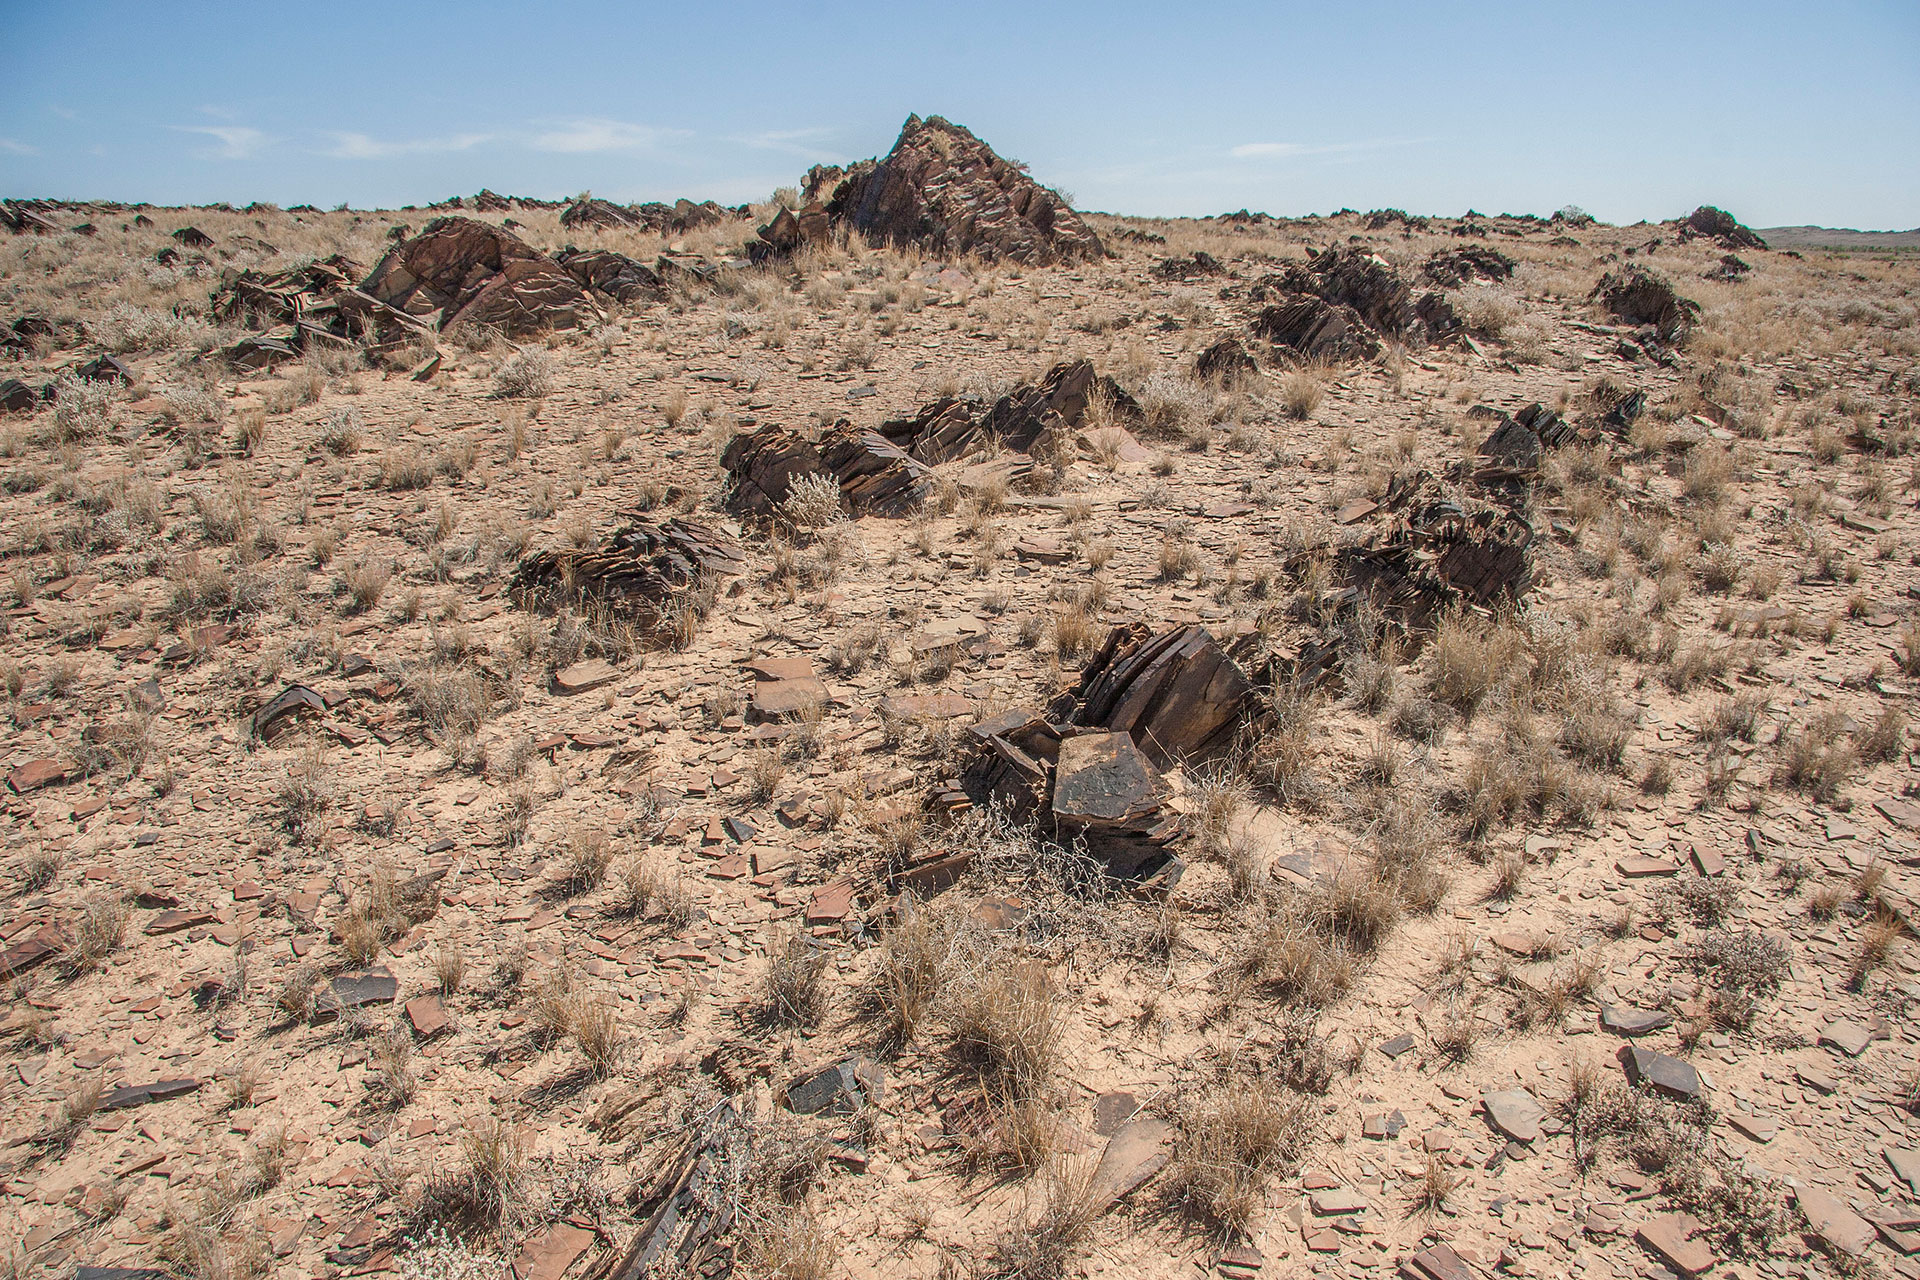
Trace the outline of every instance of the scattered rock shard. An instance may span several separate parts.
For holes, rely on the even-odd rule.
[[[937,256],[969,254],[1035,265],[1100,258],[1106,253],[1096,234],[1056,192],[1038,185],[1020,168],[1002,159],[971,132],[936,115],[923,120],[915,115],[908,118],[892,150],[882,159],[859,162],[847,169],[817,168],[809,173],[806,186],[809,200],[825,196],[827,214],[877,244],[916,245]]]

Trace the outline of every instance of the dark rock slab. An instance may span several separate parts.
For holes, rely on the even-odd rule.
[[[316,1012],[321,1016],[336,1016],[344,1011],[373,1004],[391,1003],[397,998],[397,979],[384,966],[376,969],[341,974],[333,978],[328,989],[319,995]]]
[[[1617,1056],[1629,1080],[1636,1085],[1643,1085],[1681,1101],[1694,1101],[1700,1094],[1702,1087],[1698,1073],[1691,1065],[1679,1059],[1634,1045],[1621,1047]]]
[[[100,1106],[104,1111],[129,1108],[184,1095],[198,1090],[204,1082],[195,1078],[178,1078],[141,1085],[122,1086],[111,1091],[101,1100]]]
[[[1600,1021],[1603,1029],[1618,1035],[1633,1036],[1643,1035],[1672,1025],[1672,1015],[1666,1011],[1641,1009],[1631,1006],[1607,1005],[1601,1010]]]
[[[884,1069],[878,1064],[862,1057],[851,1057],[789,1083],[784,1091],[787,1108],[801,1115],[845,1115],[855,1113],[870,1102],[877,1101],[884,1091]]]
[[[1089,734],[1061,741],[1053,798],[1055,820],[1083,827],[1124,825],[1151,813],[1159,804],[1159,780],[1150,762],[1127,733]]]

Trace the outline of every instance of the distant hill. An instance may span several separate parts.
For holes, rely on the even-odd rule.
[[[1920,250],[1920,228],[1904,231],[1864,231],[1807,226],[1790,226],[1756,229],[1769,246],[1779,249],[1823,248],[1856,251]]]

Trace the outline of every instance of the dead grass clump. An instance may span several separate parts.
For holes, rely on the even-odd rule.
[[[949,1017],[958,1052],[984,1075],[990,1084],[1015,1101],[1041,1098],[1053,1075],[1064,1030],[1050,975],[1041,963],[999,954],[987,959],[954,999]]]
[[[533,1189],[526,1165],[525,1144],[514,1127],[489,1116],[472,1122],[460,1136],[461,1166],[430,1179],[416,1212],[420,1224],[449,1223],[475,1230],[510,1229],[517,1225],[528,1207]]]
[[[881,1015],[887,1046],[897,1049],[909,1045],[932,1013],[942,993],[948,965],[947,923],[927,907],[912,903],[901,920],[884,935],[877,951],[873,984],[874,1005]]]
[[[404,682],[410,704],[434,740],[444,745],[474,739],[490,710],[491,698],[485,682],[477,672],[463,668],[431,667],[408,673]]]
[[[1312,417],[1322,402],[1326,381],[1324,372],[1315,368],[1303,367],[1289,371],[1280,380],[1280,403],[1287,416],[1304,422]]]
[[[1066,1275],[1077,1250],[1090,1237],[1098,1206],[1094,1197],[1090,1168],[1081,1165],[1055,1169],[1048,1182],[1044,1206],[1037,1215],[1022,1221],[995,1242],[992,1275],[1009,1280],[1059,1280]]]
[[[1289,1174],[1304,1152],[1315,1130],[1314,1109],[1305,1097],[1287,1091],[1263,1078],[1237,1071],[1182,1097],[1174,1110],[1178,1134],[1171,1172],[1171,1188],[1190,1211],[1230,1232],[1242,1232],[1262,1208],[1271,1179]]]
[[[123,944],[131,910],[126,901],[116,895],[97,897],[88,902],[74,928],[74,941],[63,960],[63,967],[70,973],[84,973],[96,969]]]
[[[1836,707],[1831,707],[1804,722],[1797,731],[1783,732],[1780,738],[1780,754],[1775,776],[1822,803],[1831,803],[1858,767],[1858,757],[1852,742],[1843,737],[1845,715]]]
[[[1441,618],[1431,640],[1432,696],[1470,718],[1483,699],[1503,682],[1518,652],[1517,636],[1508,627],[1488,624],[1461,612],[1451,612]]]
[[[1857,739],[1858,753],[1863,760],[1873,763],[1886,763],[1897,759],[1906,747],[1907,717],[1901,708],[1894,706],[1884,706],[1873,722]]]
[[[763,986],[761,1013],[763,1020],[772,1025],[808,1026],[816,1022],[823,1010],[824,998],[823,981],[829,957],[804,931],[795,930],[775,939],[768,947],[768,967]]]
[[[495,394],[502,398],[539,399],[551,393],[556,383],[557,367],[553,355],[542,346],[531,344],[514,349],[496,368],[493,379]]]
[[[566,892],[577,894],[589,892],[599,887],[605,880],[614,860],[614,850],[606,832],[599,827],[579,827],[570,832],[563,857],[561,882]]]
[[[1353,985],[1355,968],[1350,948],[1321,929],[1298,904],[1290,904],[1275,913],[1255,939],[1240,963],[1241,971],[1282,1003],[1308,1008],[1322,1008],[1341,998]]]
[[[781,1205],[750,1217],[743,1232],[744,1256],[754,1275],[767,1277],[771,1280],[830,1280],[837,1274],[838,1250],[831,1236],[813,1213],[798,1206]]]
[[[283,826],[297,843],[311,843],[318,838],[322,821],[337,800],[338,788],[333,767],[318,743],[313,743],[302,750],[292,763],[278,790]]]

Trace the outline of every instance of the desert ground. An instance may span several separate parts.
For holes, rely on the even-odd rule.
[[[1387,1276],[1920,1276],[1920,957],[1909,935],[1920,856],[1920,784],[1909,716],[1920,677],[1920,263],[1889,253],[1751,247],[1724,229],[1483,215],[1081,219],[1098,244],[1018,256],[989,241],[876,239],[839,213],[759,237],[817,191],[669,225],[560,218],[579,203],[491,199],[395,212],[39,204],[0,245],[1,378],[19,381],[0,420],[4,824],[0,1244],[12,1276]],[[232,306],[236,286],[343,256],[352,286],[444,215],[506,229],[544,265],[568,245],[652,266],[628,298],[581,287],[558,325],[417,319],[326,335]],[[1303,352],[1274,339],[1268,307],[1337,259],[1439,300],[1447,323],[1366,317],[1347,346]],[[1082,671],[1178,630],[1216,679],[1144,730],[1115,729]],[[946,402],[967,426],[1085,361],[1091,390],[1035,409],[1027,443],[980,426],[957,457],[900,461],[879,429]],[[1638,270],[1671,287],[1673,315],[1625,317],[1595,287]],[[1449,550],[1488,529],[1520,531],[1495,577],[1463,587]],[[835,439],[888,462],[885,503],[817,460]],[[814,459],[748,503],[744,441]],[[1509,265],[1442,284],[1429,268],[1471,247]],[[1216,711],[1204,750],[1160,750],[1163,736]]]

